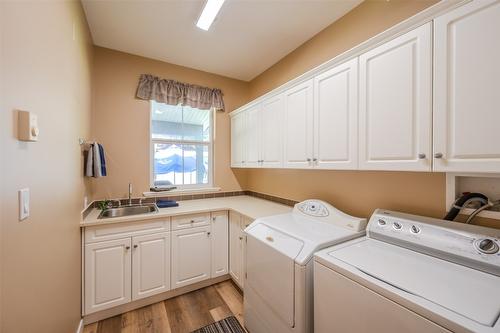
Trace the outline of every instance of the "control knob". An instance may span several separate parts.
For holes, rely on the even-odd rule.
[[[480,239],[475,242],[476,248],[481,252],[487,254],[493,254],[498,252],[499,251],[499,247],[493,239],[485,238],[484,239]]]

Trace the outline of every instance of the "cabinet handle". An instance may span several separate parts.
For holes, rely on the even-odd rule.
[[[243,237],[241,236],[240,235],[239,240],[243,240]]]
[[[190,223],[192,224],[196,221],[193,220],[191,220]]]
[[[316,162],[317,160],[317,158],[313,158],[313,162]]]
[[[137,244],[133,246],[133,248],[137,248],[139,246]]]
[[[126,246],[125,249],[128,250],[130,249],[130,246]]]
[[[306,161],[309,162],[311,161],[311,158],[307,158]]]
[[[439,152],[437,153],[435,153],[434,157],[437,159],[441,159],[443,156],[443,154]]]
[[[424,153],[419,153],[418,156],[419,159],[425,159],[426,158],[426,154]]]
[[[211,233],[212,232],[207,232],[207,236],[210,237]]]

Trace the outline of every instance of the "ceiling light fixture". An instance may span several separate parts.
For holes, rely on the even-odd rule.
[[[223,4],[226,0],[207,0],[204,8],[200,16],[196,25],[199,28],[208,31],[211,25],[215,19]]]

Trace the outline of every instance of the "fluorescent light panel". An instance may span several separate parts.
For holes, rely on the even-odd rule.
[[[222,6],[225,1],[226,0],[207,0],[207,1],[198,21],[196,25],[199,28],[208,31],[211,25],[215,19]]]

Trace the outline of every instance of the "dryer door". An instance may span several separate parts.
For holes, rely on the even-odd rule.
[[[294,259],[299,253],[303,246],[303,242],[290,236],[273,229],[263,224],[260,224],[249,230],[247,238],[247,279],[245,283],[245,287],[251,288],[256,295],[273,310],[274,314],[290,327],[294,327]]]

